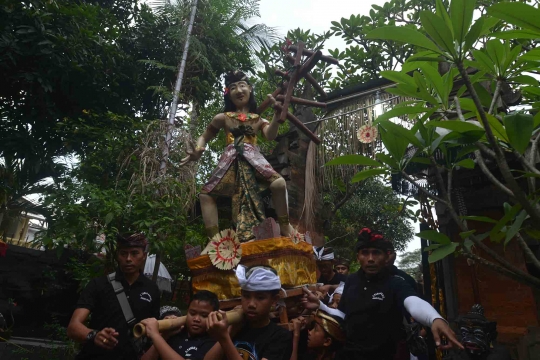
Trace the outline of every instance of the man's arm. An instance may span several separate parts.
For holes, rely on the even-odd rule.
[[[160,357],[164,360],[186,360],[171,348],[161,334],[160,334],[157,320],[154,318],[150,318],[144,320],[140,322],[145,325],[147,337],[152,340],[153,344],[152,348],[147,352],[143,358],[143,360],[154,360]]]
[[[68,326],[67,333],[68,337],[77,342],[82,343],[86,342],[87,336],[92,330],[85,326],[84,323],[87,319],[90,313],[90,310],[82,308],[77,308],[74,312]],[[113,328],[104,328],[95,335],[94,342],[95,345],[110,351],[116,346],[118,342],[117,338],[118,334]]]
[[[306,288],[303,287],[304,295],[301,301],[305,309],[314,311],[318,309],[322,310],[331,315],[341,317],[339,318],[345,319],[345,313],[338,309],[329,308],[329,307],[320,301],[318,297]],[[341,301],[340,304],[341,306]]]
[[[456,338],[454,333],[442,316],[428,303],[420,298],[416,294],[416,290],[411,287],[403,278],[394,276],[391,280],[391,285],[397,299],[416,321],[423,325],[431,328],[436,345],[445,351],[455,346],[461,349],[465,349]],[[441,336],[445,336],[449,342],[447,345],[441,345]]]

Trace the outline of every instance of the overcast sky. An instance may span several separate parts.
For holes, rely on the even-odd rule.
[[[309,29],[314,33],[322,33],[329,30],[331,25],[331,21],[339,21],[343,17],[348,18],[352,15],[368,15],[372,4],[382,5],[389,0],[282,0],[261,0],[260,4],[261,22],[269,26],[278,28],[281,35],[285,35],[290,30],[298,28],[305,30]],[[336,36],[326,42],[326,49],[344,48],[346,43]]]

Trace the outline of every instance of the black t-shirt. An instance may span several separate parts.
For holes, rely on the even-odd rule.
[[[234,338],[233,342],[243,360],[261,360],[264,358],[268,360],[289,360],[292,352],[292,338],[290,332],[274,323],[270,322],[267,326],[260,328],[252,328],[247,325],[242,328]]]
[[[185,329],[169,339],[168,342],[169,346],[185,359],[203,360],[206,354],[214,345],[216,341],[212,339],[206,334],[202,336],[198,337],[189,337],[188,333],[186,329]]]
[[[418,285],[414,278],[405,272],[401,270],[394,265],[391,265],[390,268],[391,274],[396,276],[400,276],[404,280],[416,291],[418,287]]]
[[[93,342],[85,344],[76,359],[133,359],[134,351],[130,342],[132,329],[129,329],[116,295],[112,286],[107,277],[93,278],[82,292],[76,307],[90,310],[91,314],[89,328],[99,331],[107,327],[114,328],[119,334],[118,338],[119,343],[111,352],[95,346]],[[159,317],[160,301],[160,293],[157,285],[142,274],[138,278],[131,286],[126,281],[121,271],[116,271],[116,279],[121,281],[137,323],[146,318]]]
[[[326,285],[339,285],[340,282],[346,282],[347,278],[348,278],[347,275],[345,275],[338,273],[334,273],[334,275],[331,280],[327,280],[321,276],[319,278],[317,282]]]
[[[369,360],[374,359],[381,360],[392,359],[396,349],[396,342],[400,338],[403,325],[403,301],[410,296],[417,296],[415,291],[402,277],[391,275],[390,270],[386,269],[375,277],[368,279],[362,270],[350,275],[346,283],[338,308],[346,314],[345,327],[347,339],[342,351],[338,352],[337,359],[356,359]]]

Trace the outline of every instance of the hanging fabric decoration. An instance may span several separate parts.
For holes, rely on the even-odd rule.
[[[234,230],[230,229],[222,231],[214,236],[209,244],[208,254],[213,265],[217,268],[223,270],[231,270],[240,262],[242,250],[240,242]]]
[[[363,143],[371,143],[376,140],[378,135],[378,131],[376,127],[371,125],[364,125],[359,128],[359,129],[357,133],[358,140]]]

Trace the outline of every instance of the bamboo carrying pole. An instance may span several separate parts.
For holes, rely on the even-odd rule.
[[[160,332],[166,331],[170,329],[175,329],[185,325],[187,320],[187,316],[184,316],[173,319],[158,320],[158,327]],[[232,310],[225,313],[226,316],[230,325],[238,323],[242,321],[243,317],[243,313],[241,309],[236,310]],[[134,326],[133,330],[133,334],[135,338],[139,338],[146,335],[146,327],[141,323],[139,323]]]

